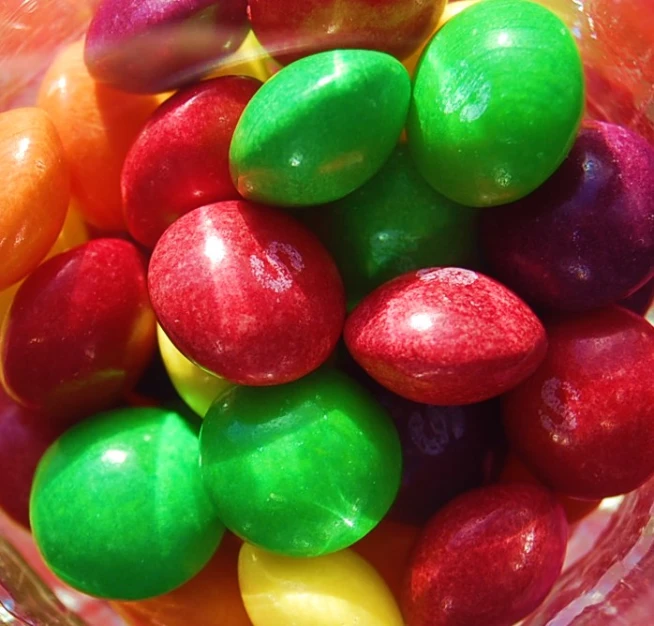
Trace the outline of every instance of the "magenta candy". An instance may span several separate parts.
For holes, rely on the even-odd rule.
[[[532,373],[545,355],[546,339],[542,324],[525,303],[499,283],[481,274],[463,269],[450,267],[425,269],[405,274],[384,284],[363,300],[347,320],[344,333],[345,342],[354,359],[376,380],[388,389],[408,399],[427,404],[458,405],[479,402],[506,392]]]
[[[149,268],[149,287],[153,306],[163,328],[175,345],[190,359],[205,369],[237,383],[251,385],[273,385],[292,381],[307,374],[322,364],[333,350],[340,335],[345,314],[344,287],[332,259],[317,238],[292,218],[280,211],[243,201],[229,201],[202,207],[182,217],[165,232],[154,249]]]
[[[552,178],[533,194],[515,203],[484,213],[482,220],[482,238],[486,254],[496,277],[534,305],[565,311],[580,311],[606,306],[630,295],[654,275],[654,148],[633,132],[615,125],[598,122],[586,122],[569,156]]]
[[[564,511],[554,496],[542,487],[524,484],[493,486],[471,491],[455,499],[431,519],[414,549],[405,590],[403,606],[407,626],[511,626],[534,610],[545,598],[559,575],[564,561],[568,532]]]

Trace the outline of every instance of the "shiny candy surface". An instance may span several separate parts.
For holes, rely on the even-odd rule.
[[[584,87],[581,60],[572,35],[560,19],[542,6],[523,0],[488,0],[470,7],[453,18],[438,32],[426,49],[415,73],[412,103],[407,124],[409,143],[418,168],[432,186],[449,198],[470,206],[492,206],[517,200],[537,188],[556,170],[572,146],[583,113]]]
[[[246,543],[242,546],[239,558],[239,582],[246,608],[254,626],[333,626],[337,624],[345,626],[403,626],[403,620],[398,607],[391,593],[378,573],[362,557],[350,550],[345,550],[329,555],[308,559],[296,559],[270,553]]]
[[[236,128],[230,151],[230,164],[233,180],[240,194],[249,199],[281,206],[314,205],[340,199],[370,179],[392,153],[405,122],[410,96],[410,82],[407,72],[400,62],[385,54],[363,50],[340,50],[313,55],[281,70],[258,91],[246,108]]]
[[[342,282],[328,253],[311,233],[290,217],[274,209],[242,201],[216,203],[196,210],[176,221],[160,239],[151,258],[149,269],[149,286],[152,303],[162,328],[184,355],[207,370],[238,384],[265,385],[288,382],[309,373],[325,361],[335,346],[342,328],[345,308]]]
[[[559,310],[584,310],[602,307],[626,297],[654,275],[654,149],[644,139],[628,130],[615,125],[589,121],[585,123],[569,156],[556,173],[540,189],[517,203],[483,214],[483,241],[487,258],[498,278],[526,299],[539,305]]]
[[[4,191],[0,197],[0,290],[5,289],[24,277],[40,263],[54,243],[63,225],[70,196],[70,177],[62,143],[52,122],[46,113],[37,108],[24,108],[0,113],[0,186]]]
[[[280,67],[268,54],[261,46],[253,32],[251,30],[237,51],[232,55],[220,63],[216,69],[210,73],[210,77],[229,76],[248,76],[265,83]]]
[[[480,402],[509,390],[533,372],[544,357],[546,348],[545,330],[535,314],[514,294],[496,281],[473,271],[451,267],[425,269],[405,274],[387,283],[365,298],[347,320],[344,333],[345,342],[354,359],[376,380],[391,391],[408,399],[427,404],[456,405]]]
[[[539,479],[562,494],[585,499],[598,499],[628,492],[643,484],[654,472],[654,359],[654,328],[644,319],[624,309],[615,307],[554,321],[548,324],[549,350],[545,360],[533,375],[503,399],[504,425],[512,448]]]
[[[542,602],[560,573],[565,555],[568,531],[563,509],[551,493],[535,485],[517,484],[494,486],[472,491],[457,498],[432,518],[415,548],[408,576],[403,608],[407,626],[509,626],[527,615]]]
[[[177,413],[155,408],[117,410],[97,416],[78,425],[60,438],[39,464],[30,502],[30,512],[34,537],[42,555],[53,572],[73,587],[96,596],[117,599],[141,599],[168,592],[196,575],[213,555],[223,532],[202,486],[198,464],[198,440],[196,431]]]
[[[205,484],[215,503],[219,516],[228,528],[247,541],[269,550],[290,556],[317,556],[337,551],[354,543],[378,524],[391,505],[398,489],[401,469],[401,452],[397,434],[387,414],[365,390],[343,374],[325,368],[288,385],[262,388],[236,387],[224,393],[208,412],[201,431],[201,465]]]
[[[238,193],[231,180],[229,169],[229,148],[234,130],[245,106],[261,84],[257,81],[244,77],[232,76],[209,80],[180,91],[161,105],[149,120],[130,149],[122,170],[121,185],[125,216],[129,232],[139,242],[152,248],[165,229],[182,215],[198,207],[223,200],[238,199]]]
[[[3,383],[11,395],[27,407],[46,412],[61,420],[75,419],[109,407],[135,384],[153,353],[155,324],[147,293],[144,260],[132,244],[117,239],[98,239],[56,256],[42,264],[20,287],[14,299],[3,329],[1,356]]]

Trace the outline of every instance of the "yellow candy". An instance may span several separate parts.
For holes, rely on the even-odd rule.
[[[403,626],[403,620],[392,594],[376,570],[361,557],[349,549],[316,558],[297,559],[269,553],[246,543],[241,548],[239,559],[239,582],[246,610],[254,626]]]
[[[222,64],[210,76],[214,77],[232,75],[241,75],[253,77],[265,83],[280,66],[269,56],[257,40],[253,32],[250,32],[238,50]]]
[[[200,417],[204,417],[208,409],[218,395],[233,385],[231,382],[206,372],[186,358],[173,344],[160,326],[156,326],[160,352],[166,369],[171,381],[177,392],[185,403]]]

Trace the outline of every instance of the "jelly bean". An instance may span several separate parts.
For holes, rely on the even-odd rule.
[[[449,198],[469,206],[489,206],[507,203],[523,197],[541,185],[559,166],[572,146],[583,113],[584,91],[582,64],[573,37],[559,18],[544,7],[524,0],[486,0],[466,9],[449,21],[435,36],[426,49],[416,70],[412,103],[407,124],[409,143],[418,168],[433,187]]]
[[[397,434],[389,418],[369,394],[352,380],[339,372],[323,369],[292,383],[271,387],[236,387],[222,394],[206,415],[201,432],[201,465],[205,484],[215,503],[219,516],[228,528],[247,541],[273,551],[292,556],[319,556],[350,546],[372,529],[388,511],[398,490],[401,468],[401,453]]]
[[[1,359],[3,382],[10,395],[26,406],[64,420],[78,418],[111,406],[138,380],[154,349],[154,316],[149,305],[143,259],[133,245],[121,240],[101,239],[92,241],[46,261],[21,285],[15,297],[4,325],[1,348]]]
[[[349,550],[310,559],[296,559],[269,553],[247,543],[242,546],[239,557],[239,582],[247,612],[255,626],[332,626],[336,624],[344,626],[403,626],[403,620],[394,598],[379,575],[362,557]]]
[[[455,204],[434,191],[424,180],[413,164],[406,145],[400,145],[382,168],[369,182],[338,202],[307,213],[308,223],[321,238],[333,256],[343,277],[350,306],[355,306],[361,298],[383,283],[405,272],[435,265],[465,264],[472,259],[476,244],[478,211]]]
[[[96,80],[128,92],[154,93],[176,88],[193,82],[209,72],[213,65],[239,48],[247,33],[247,0],[150,0],[147,4],[136,3],[132,0],[101,0],[87,33],[85,51],[85,60],[91,74]]]
[[[177,413],[155,408],[128,408],[102,414],[81,423],[63,435],[48,451],[38,467],[30,502],[30,514],[35,541],[48,566],[66,583],[79,590],[100,597],[128,600],[144,599],[171,591],[197,574],[210,559],[220,541],[224,529],[217,519],[203,488],[198,465],[198,439],[196,431]]]
[[[229,533],[225,533],[218,550],[207,566],[196,576],[179,588],[163,596],[138,602],[122,603],[114,603],[114,608],[133,626],[251,626],[242,600],[237,578],[238,556],[242,542]]]
[[[252,27],[262,45],[277,59],[285,64],[322,51],[340,49],[369,49],[388,53],[402,59],[407,57],[423,42],[437,22],[445,7],[446,0],[349,0],[345,2],[338,0],[249,0],[249,8]]]
[[[432,518],[417,544],[410,567],[404,606],[404,615],[409,626],[510,626],[527,615],[539,605],[549,592],[560,572],[564,561],[568,531],[562,507],[550,492],[533,485],[515,484],[493,486],[471,491],[457,498]]]
[[[499,279],[531,302],[559,310],[580,310],[598,308],[615,302],[629,295],[654,275],[654,149],[644,140],[627,129],[599,122],[586,122],[569,156],[552,178],[533,194],[514,204],[485,214],[483,225],[483,240],[488,260]]]
[[[269,57],[267,53],[260,44],[251,30],[237,51],[231,56],[221,62],[215,70],[211,72],[211,77],[230,76],[247,76],[258,80],[265,83],[280,67],[274,60]]]
[[[53,123],[42,110],[35,108],[24,108],[0,113],[0,186],[4,191],[0,200],[0,290],[7,288],[30,273],[43,259],[55,241],[63,225],[70,196],[70,178],[62,144]]]
[[[644,319],[624,309],[614,307],[579,316],[552,321],[548,326],[549,350],[545,360],[534,374],[504,398],[503,405],[505,428],[512,448],[540,480],[562,494],[583,499],[599,499],[632,491],[654,474],[654,361],[654,328]]]
[[[72,190],[84,219],[97,228],[112,231],[124,230],[120,189],[120,171],[129,148],[150,115],[159,104],[155,97],[128,95],[95,83],[89,74],[83,60],[83,42],[79,41],[65,48],[55,59],[45,76],[40,90],[38,102],[50,115],[61,137],[71,169]]]
[[[230,382],[205,371],[188,360],[173,344],[160,326],[157,326],[157,335],[159,348],[166,370],[175,389],[184,402],[199,416],[203,417],[215,399],[224,391],[232,386]]]
[[[207,370],[238,384],[267,385],[288,382],[309,373],[325,361],[335,346],[342,329],[345,308],[342,283],[332,260],[314,236],[290,217],[276,210],[242,201],[234,201],[205,206],[186,215],[172,225],[160,239],[153,253],[149,268],[149,287],[153,306],[163,330],[187,358]]]
[[[425,269],[403,275],[383,285],[363,300],[346,321],[344,335],[345,342],[354,359],[376,380],[391,391],[408,399],[427,404],[456,405],[480,402],[509,390],[532,373],[544,357],[546,349],[545,331],[533,312],[516,296],[502,285],[485,276],[468,270],[453,267]]]
[[[198,207],[223,200],[238,199],[239,195],[231,180],[229,169],[229,148],[235,127],[245,106],[259,87],[259,82],[248,78],[233,76],[206,81],[180,91],[164,103],[149,120],[133,144],[126,158],[122,171],[121,184],[125,218],[129,232],[139,242],[152,248],[166,228],[182,215]]]
[[[236,128],[230,150],[230,164],[233,179],[241,195],[248,199],[284,206],[313,205],[340,199],[370,179],[392,153],[406,119],[410,95],[410,80],[400,62],[382,53],[362,50],[346,50],[321,53],[301,60],[281,70],[258,91],[246,108]]]

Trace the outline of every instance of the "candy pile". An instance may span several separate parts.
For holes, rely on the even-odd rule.
[[[607,498],[635,490],[654,473],[654,329],[644,317],[654,298],[654,147],[625,127],[585,119],[583,65],[572,35],[555,13],[527,0],[487,0],[445,6],[443,0],[102,0],[85,38],[61,52],[43,78],[37,106],[0,113],[0,174],[6,191],[0,202],[0,507],[32,532],[43,558],[58,578],[86,593],[111,600],[129,623],[204,626],[512,626],[546,598],[564,563],[569,527]],[[169,399],[169,382],[184,402]],[[161,360],[168,378],[156,378]]]

